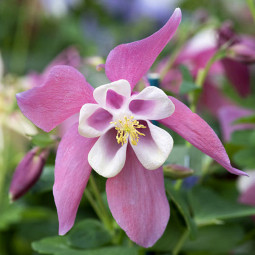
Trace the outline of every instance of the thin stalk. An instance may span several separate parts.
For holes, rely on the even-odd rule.
[[[92,207],[99,218],[105,225],[106,226],[108,226],[108,223],[105,217],[104,216],[103,212],[101,211],[97,203],[94,199],[91,193],[88,189],[85,189],[85,195]]]
[[[187,229],[186,229],[181,237],[178,242],[173,251],[173,255],[178,255],[187,238],[189,234],[189,230]]]
[[[252,15],[254,21],[255,23],[255,1],[253,0],[246,0],[248,6]]]
[[[207,77],[211,68],[214,63],[215,62],[223,58],[226,54],[226,50],[230,43],[231,42],[228,42],[222,46],[209,60],[206,65],[204,69],[199,70],[195,83],[197,85],[198,89],[198,90],[195,91],[190,95],[191,99],[191,103],[190,107],[193,112],[196,112],[196,106],[200,95],[202,90],[202,88]]]
[[[97,201],[98,206],[100,210],[104,216],[106,226],[110,229],[112,229],[112,222],[110,218],[109,214],[106,207],[105,206],[101,196],[100,191],[99,191],[95,180],[92,174],[91,175],[89,181],[91,187],[91,191],[92,191]]]

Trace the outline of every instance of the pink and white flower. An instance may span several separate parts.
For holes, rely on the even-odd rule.
[[[111,83],[102,86],[94,90],[91,86],[77,70],[68,66],[57,66],[52,69],[47,80],[42,85],[17,95],[18,104],[22,112],[34,123],[47,133],[75,113],[80,112],[79,123],[74,124],[62,138],[57,152],[55,170],[55,182],[53,191],[59,219],[59,234],[63,235],[73,226],[79,204],[91,172],[92,167],[100,174],[108,178],[106,188],[108,203],[113,216],[121,227],[133,241],[144,247],[150,247],[158,240],[165,230],[170,214],[169,204],[165,195],[162,164],[172,149],[172,138],[168,133],[152,124],[149,120],[155,119],[175,131],[196,147],[213,158],[230,172],[236,174],[245,175],[245,173],[231,166],[230,161],[222,144],[217,136],[207,123],[185,105],[173,97],[168,98],[162,91],[156,88],[149,87],[138,93],[130,93],[137,83],[147,72],[159,54],[175,33],[181,20],[181,9],[176,9],[169,21],[157,32],[145,39],[131,43],[120,45],[113,49],[108,56],[105,65],[106,74]]]

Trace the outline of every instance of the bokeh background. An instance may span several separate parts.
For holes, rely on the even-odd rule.
[[[254,222],[255,208],[254,180],[255,158],[255,85],[254,81],[255,43],[255,2],[250,0],[112,0],[0,0],[0,255],[63,254],[185,254],[193,255],[232,254],[252,255],[255,248],[255,226]],[[109,82],[103,72],[97,65],[103,64],[109,52],[117,45],[141,39],[152,34],[164,25],[176,7],[180,7],[183,14],[183,20],[175,36],[160,55],[151,69],[151,73],[161,73],[165,63],[170,63],[170,71],[159,85],[170,95],[174,95],[198,112],[210,125],[222,140],[233,165],[245,171],[251,171],[249,181],[230,175],[220,166],[194,148],[189,146],[179,135],[171,133],[175,141],[175,147],[165,167],[167,194],[171,204],[171,220],[163,238],[151,249],[143,249],[130,241],[122,230],[115,226],[114,238],[107,232],[95,212],[88,198],[84,196],[77,216],[76,227],[68,236],[62,238],[57,236],[58,225],[52,190],[54,179],[54,163],[57,144],[60,138],[70,124],[55,130],[48,135],[39,130],[21,114],[16,103],[15,94],[41,84],[47,75],[50,68],[57,64],[69,64],[80,70],[91,84],[95,87]],[[13,174],[19,163],[30,150],[35,147],[46,149],[49,154],[41,176],[35,185],[23,196],[11,203],[9,196],[9,189]],[[199,68],[204,69],[210,58],[196,62],[198,52],[204,54],[203,50],[215,46],[215,52],[219,52],[216,63],[210,69],[203,83],[196,102],[190,103],[190,98],[195,89]],[[107,212],[110,218],[104,189],[105,179],[95,175],[95,179]],[[172,165],[177,164],[193,170],[187,174],[193,176],[181,180]],[[249,48],[228,48],[239,43],[243,35],[250,37]],[[242,64],[234,67],[219,61],[228,58]],[[180,54],[185,54],[184,49],[195,36],[190,52],[182,59]]]

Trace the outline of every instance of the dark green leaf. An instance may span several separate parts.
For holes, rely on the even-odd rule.
[[[180,70],[182,74],[182,83],[180,89],[180,94],[185,94],[195,90],[198,89],[197,85],[195,84],[191,75],[187,67],[185,66],[180,66]]]
[[[198,235],[196,239],[191,241],[187,241],[184,246],[183,250],[188,251],[195,252],[192,254],[208,254],[212,255],[219,254],[232,251],[234,248],[243,237],[244,234],[241,225],[226,224],[228,225],[209,226],[200,228],[198,232]],[[231,253],[226,253],[229,254]]]
[[[251,169],[255,168],[255,148],[253,147],[252,147],[245,149],[241,150],[234,154],[233,159],[235,163],[239,166],[243,168],[250,169]]]
[[[223,198],[213,191],[205,188],[199,187],[195,187],[188,193],[189,197],[190,203],[192,207],[194,215],[195,222],[199,225],[204,225],[217,224],[222,223],[223,220],[241,217],[253,215],[255,214],[255,208],[253,207],[243,205],[236,202],[231,202],[227,200],[223,199]]]
[[[48,165],[49,166],[45,166],[39,180],[33,187],[31,190],[33,192],[37,193],[41,193],[49,191],[51,191],[53,187],[54,181],[54,166]]]
[[[73,246],[79,248],[87,249],[90,248],[94,248],[102,246],[110,242],[112,238],[110,234],[105,228],[102,224],[102,223],[96,220],[92,219],[87,219],[75,225],[71,232],[70,233],[67,237],[68,239],[68,243]]]
[[[136,247],[121,247],[116,246],[114,247],[106,247],[97,249],[85,250],[79,250],[71,249],[59,252],[53,253],[56,255],[138,255],[138,248]]]
[[[68,246],[66,237],[58,236],[54,236],[52,237],[48,237],[32,243],[32,248],[36,251],[43,254],[50,254],[65,251],[69,249],[69,246]]]
[[[182,215],[186,223],[187,227],[190,232],[190,234],[193,238],[196,234],[196,226],[191,216],[188,203],[187,202],[185,193],[181,190],[177,191],[175,190],[171,181],[167,180],[166,181],[166,190],[167,194],[170,198],[175,204]]]

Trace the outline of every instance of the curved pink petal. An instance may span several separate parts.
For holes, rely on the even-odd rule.
[[[80,136],[78,132],[78,123],[75,123],[63,137],[59,145],[56,158],[55,171],[55,181],[53,191],[56,206],[58,214],[59,224],[59,234],[63,235],[70,230],[74,223],[79,204],[91,172],[91,167],[88,162],[88,154],[96,140]]]
[[[83,104],[91,102],[92,103],[94,102],[93,95],[93,88],[86,81],[82,74],[72,67],[68,66],[54,66],[51,71],[46,82],[42,85],[21,93],[17,94],[17,102],[24,115],[40,128],[47,132],[51,130],[66,119],[79,111]]]
[[[168,222],[170,214],[170,208],[166,196],[164,187],[163,172],[162,168],[152,171],[147,170],[141,165],[130,146],[129,145],[127,152],[127,157],[128,159],[122,171],[116,176],[107,180],[106,188],[108,203],[113,216],[122,229],[126,232],[130,239],[142,246],[147,247],[151,246],[160,238],[164,231]]]
[[[191,111],[187,106],[178,100],[173,97],[169,97],[175,105],[175,111],[170,117],[163,119],[159,121],[180,135],[189,142],[197,148],[215,160],[231,173],[239,175],[246,175],[246,173],[231,166],[230,161],[226,152],[220,140],[211,127],[201,118],[196,114]]]
[[[172,37],[177,29],[179,24],[181,20],[181,11],[178,7],[165,25],[158,31],[152,35],[142,40],[120,45],[113,49],[109,54],[106,61],[105,69],[107,77],[112,81],[123,79],[129,81],[132,89],[136,84],[144,75],[149,69],[157,57]]]
[[[254,129],[255,125],[253,124],[234,124],[233,122],[243,117],[248,116],[253,114],[253,111],[236,106],[225,106],[227,107],[223,107],[219,110],[219,114],[218,114],[223,136],[224,141],[228,141],[231,139],[231,135],[234,131],[239,130],[250,129]]]
[[[244,64],[228,58],[224,58],[226,59],[221,60],[221,62],[223,66],[226,73],[226,75],[237,91],[242,97],[246,97],[247,96],[251,93],[250,82],[250,74],[247,66]]]

